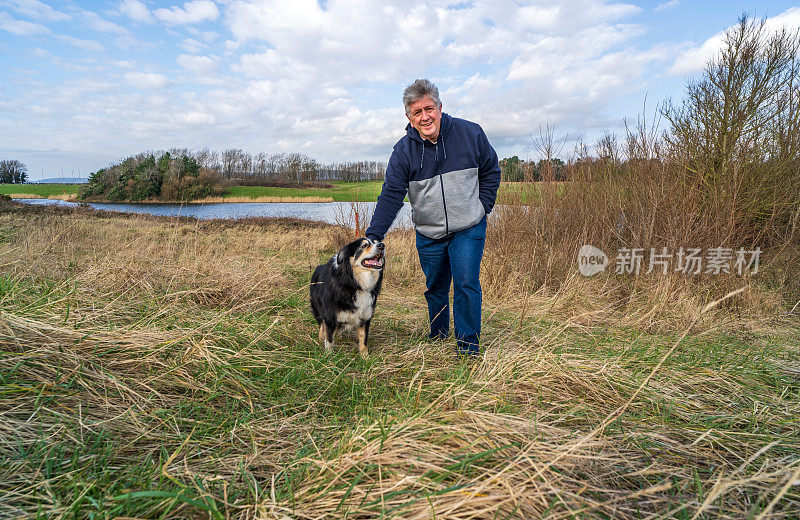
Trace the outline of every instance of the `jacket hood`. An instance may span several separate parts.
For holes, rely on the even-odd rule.
[[[446,113],[442,113],[440,128],[440,137],[444,138],[444,137],[449,130],[452,122],[452,118]],[[412,125],[409,122],[406,127],[407,134],[409,138],[423,145],[426,141]],[[428,140],[427,143],[433,145]]]

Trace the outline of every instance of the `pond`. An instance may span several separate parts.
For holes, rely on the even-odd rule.
[[[334,223],[346,222],[353,226],[354,219],[352,202],[331,202],[329,203],[219,203],[197,204],[157,204],[87,203],[90,207],[100,210],[148,214],[162,216],[176,216],[193,217],[199,219],[234,219],[250,217],[290,217]],[[411,210],[410,203],[406,202],[400,211],[392,227],[410,226],[411,218]],[[46,199],[14,199],[20,202],[43,205],[76,206],[78,203]],[[358,203],[359,211],[371,216],[376,204],[375,202]]]

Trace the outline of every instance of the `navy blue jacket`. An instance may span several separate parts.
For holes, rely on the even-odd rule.
[[[440,134],[435,144],[427,141],[409,124],[406,128],[407,134],[396,143],[388,164],[383,185],[370,225],[364,235],[381,241],[401,208],[407,193],[412,207],[412,220],[417,231],[430,238],[439,238],[475,225],[493,209],[500,180],[500,170],[497,156],[481,127],[472,122],[442,114]]]

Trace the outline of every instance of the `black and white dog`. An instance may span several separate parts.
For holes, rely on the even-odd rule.
[[[383,243],[365,238],[360,238],[346,245],[325,264],[318,266],[312,275],[310,289],[311,306],[314,317],[320,326],[319,333],[320,339],[324,340],[326,353],[333,351],[334,333],[338,330],[357,330],[360,356],[366,358],[368,351],[366,344],[371,320],[381,286],[385,261]]]

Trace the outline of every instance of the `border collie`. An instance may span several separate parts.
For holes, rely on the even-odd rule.
[[[311,276],[310,298],[313,315],[320,327],[319,338],[324,341],[326,354],[332,352],[335,332],[339,330],[357,330],[359,351],[362,358],[366,358],[368,353],[366,343],[372,316],[381,287],[385,262],[383,243],[365,238],[359,238],[345,246],[326,263],[317,267]]]

